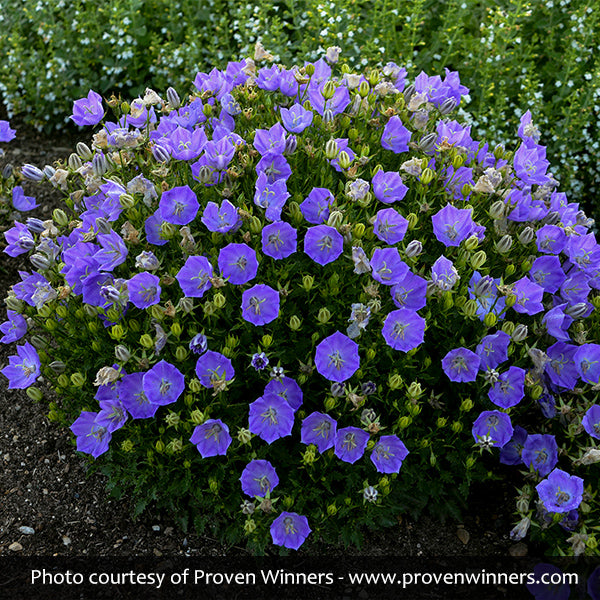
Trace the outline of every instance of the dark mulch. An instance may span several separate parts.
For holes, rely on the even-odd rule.
[[[166,514],[147,513],[137,521],[132,521],[128,502],[108,500],[104,488],[105,481],[101,475],[87,476],[87,459],[75,451],[69,433],[54,426],[45,417],[46,398],[36,405],[21,391],[8,390],[6,379],[0,375],[0,555],[55,556],[134,556],[189,555],[220,556],[244,555],[243,548],[221,546],[216,540],[180,530]],[[462,523],[450,522],[442,524],[426,517],[415,522],[406,517],[396,526],[382,533],[369,535],[366,545],[361,550],[351,549],[346,553],[370,556],[401,555],[411,557],[423,557],[461,555],[480,556],[506,556],[512,545],[506,534],[511,528],[514,494],[509,485],[495,484],[475,489]],[[59,157],[67,157],[79,139],[88,138],[75,133],[48,137],[13,121],[18,130],[18,138],[5,146],[6,156],[0,160],[0,167],[9,161],[16,166],[28,162],[41,167]],[[17,280],[17,268],[28,268],[25,263],[2,254],[0,258],[0,297],[4,299],[8,286]],[[42,205],[32,215],[47,219],[58,200],[51,192],[40,195],[36,186],[27,184],[26,193],[37,195]],[[7,364],[12,347],[0,346],[0,366]],[[308,549],[309,554],[332,551],[313,542]]]

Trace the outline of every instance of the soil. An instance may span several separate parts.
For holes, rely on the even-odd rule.
[[[44,408],[46,401],[36,404],[23,391],[7,389],[7,380],[0,376],[0,556],[149,556],[244,556],[244,548],[223,546],[209,537],[183,531],[166,515],[149,511],[136,521],[132,520],[129,502],[108,500],[103,475],[87,475],[88,458],[76,452],[69,433],[55,426],[46,419]],[[443,524],[426,517],[416,522],[404,517],[396,527],[369,536],[363,548],[345,550],[345,555],[424,557],[464,555],[482,557],[504,556],[527,553],[527,547],[515,546],[507,536],[513,521],[514,490],[508,485],[496,483],[472,490],[468,513],[461,523],[449,521]],[[6,154],[0,161],[0,169],[9,161],[16,166],[30,162],[41,168],[60,157],[65,158],[74,150],[77,140],[88,141],[88,136],[75,132],[48,137],[12,119],[12,124],[17,130],[17,138],[4,146]],[[25,264],[0,253],[0,298],[4,298],[8,287],[17,280],[17,268],[27,268]],[[50,191],[41,195],[35,185],[24,182],[26,194],[36,195],[41,206],[27,215],[47,219],[59,200]],[[308,555],[343,551],[314,543],[305,545],[300,554]],[[6,365],[14,347],[1,345],[0,350],[0,367]]]

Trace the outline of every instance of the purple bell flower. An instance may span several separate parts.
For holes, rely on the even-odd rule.
[[[370,436],[365,430],[350,426],[337,431],[335,442],[335,448],[334,452],[337,457],[343,461],[353,464],[363,456],[365,450]]]
[[[328,380],[340,383],[350,378],[358,369],[360,365],[360,361],[358,351],[358,344],[342,333],[337,331],[323,340],[317,345],[315,356],[315,363],[317,371]]]
[[[373,449],[370,457],[378,472],[385,473],[398,473],[401,467],[403,460],[408,456],[409,452],[403,442],[396,435],[390,435],[386,436],[382,436],[376,444]]]
[[[210,419],[195,428],[189,441],[195,445],[203,458],[207,458],[220,455],[226,455],[228,449],[232,441],[228,426],[219,419]]]
[[[550,512],[563,513],[567,513],[576,508],[581,504],[584,488],[584,481],[579,477],[570,475],[559,469],[554,469],[547,478],[538,484],[536,488],[545,508]]]
[[[279,479],[275,470],[271,463],[268,460],[254,459],[245,467],[240,478],[243,493],[251,497],[266,497],[279,484]]]
[[[301,432],[301,441],[305,444],[315,444],[321,454],[334,446],[337,432],[337,423],[333,418],[326,414],[318,412],[313,412],[302,421]]]
[[[307,518],[296,513],[292,513],[283,511],[271,524],[270,531],[272,538],[274,544],[295,550],[301,546],[311,532]]]
[[[269,444],[277,439],[291,435],[291,431],[294,423],[294,411],[284,399],[277,395],[269,393],[266,393],[250,404],[249,411],[249,430],[258,436]]]
[[[444,371],[450,380],[456,382],[468,382],[476,380],[481,360],[479,356],[473,352],[463,347],[449,351],[442,360],[442,366]]]

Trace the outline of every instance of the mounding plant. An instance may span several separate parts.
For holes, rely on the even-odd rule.
[[[585,214],[558,190],[529,111],[524,112],[514,150],[477,141],[455,115],[466,90],[455,71],[408,81],[406,71],[394,63],[359,74],[344,66],[336,72],[337,51],[331,48],[321,60],[293,68],[246,59],[194,77],[195,92],[183,100],[172,87],[161,97],[151,90],[129,103],[92,92],[73,103],[73,122],[98,128],[89,145],[80,143],[68,159],[41,170],[26,164],[21,173],[30,180],[49,181],[64,193],[64,204],[47,222],[31,217],[5,233],[8,256],[28,255],[32,268],[9,290],[2,343],[19,343],[3,372],[12,388],[26,388],[31,399],[41,401],[50,386],[49,418],[69,426],[79,449],[107,476],[113,495],[131,495],[138,514],[150,503],[229,541],[243,539],[258,553],[269,543],[295,550],[309,539],[358,544],[364,529],[392,525],[403,512],[459,515],[472,482],[505,476],[510,464],[523,472],[513,537],[536,536],[560,552],[596,553],[598,459],[600,360],[598,328],[600,250]]]

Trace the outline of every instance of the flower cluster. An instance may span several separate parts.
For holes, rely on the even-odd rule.
[[[576,511],[589,496],[587,479],[572,472],[592,461],[580,452],[600,437],[600,409],[586,393],[600,384],[600,346],[594,336],[600,285],[600,250],[585,214],[562,193],[548,171],[548,161],[525,113],[514,154],[471,138],[471,129],[450,116],[467,91],[456,73],[407,80],[406,71],[391,62],[381,71],[336,74],[325,59],[290,69],[278,64],[260,67],[250,58],[194,77],[195,91],[184,103],[172,87],[163,98],[151,90],[129,104],[105,102],[93,91],[74,103],[71,118],[80,125],[103,126],[58,168],[64,175],[65,207],[54,211],[52,221],[26,220],[6,232],[7,255],[28,255],[33,269],[21,273],[6,299],[8,320],[1,325],[5,344],[27,338],[3,372],[11,387],[26,388],[33,399],[42,396],[35,383],[42,374],[64,400],[51,406],[50,417],[68,422],[79,450],[106,462],[112,477],[146,495],[187,495],[197,517],[209,509],[256,545],[271,542],[295,550],[310,536],[355,536],[356,525],[396,510],[407,495],[444,495],[440,481],[485,478],[487,471],[476,458],[485,449],[497,454],[499,462],[523,467],[538,484],[524,493],[518,510],[531,520],[535,493],[540,524],[550,515],[566,515],[571,529],[585,525]]]

